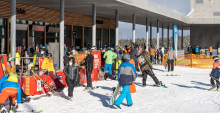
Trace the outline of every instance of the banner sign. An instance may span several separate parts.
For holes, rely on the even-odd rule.
[[[175,24],[173,29],[174,33],[174,39],[175,47],[176,55],[177,57],[178,44],[178,29],[176,25]]]

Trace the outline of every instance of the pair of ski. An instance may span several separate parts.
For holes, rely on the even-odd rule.
[[[170,74],[164,75],[157,75],[156,73],[156,76],[181,76],[176,74],[172,74],[168,75]]]

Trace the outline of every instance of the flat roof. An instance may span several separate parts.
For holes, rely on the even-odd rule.
[[[173,25],[178,25],[181,30],[182,25],[185,30],[190,29],[190,25],[188,23],[188,18],[182,14],[176,11],[171,10],[165,7],[149,1],[147,0],[65,0],[65,12],[69,12],[81,14],[88,15],[92,16],[92,4],[96,4],[96,16],[98,17],[110,19],[115,19],[115,10],[118,10],[119,16],[119,21],[125,22],[132,23],[132,14],[136,14],[136,24],[145,25],[146,25],[146,17],[150,18],[149,19],[149,26],[152,22],[152,26],[156,27],[157,25],[157,20],[159,20],[159,26],[162,27],[162,23],[165,29],[169,25],[171,30]],[[57,10],[60,10],[60,0],[16,0],[16,3],[29,5],[39,7]],[[10,2],[10,0],[4,0],[2,1],[6,1]]]

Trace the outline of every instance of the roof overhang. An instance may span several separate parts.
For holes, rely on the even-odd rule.
[[[163,6],[154,3],[147,0],[65,0],[65,12],[69,12],[81,14],[88,15],[92,16],[92,4],[96,4],[96,16],[98,17],[110,19],[115,19],[115,10],[118,10],[119,14],[119,21],[132,23],[132,14],[135,14],[136,18],[136,24],[145,25],[146,25],[146,17],[150,18],[149,19],[149,23],[151,23],[155,28],[157,25],[157,20],[159,20],[159,26],[162,27],[162,24],[166,29],[169,24],[171,30],[171,26],[176,25],[180,27],[184,26],[182,27],[185,29],[189,29],[190,27],[188,23],[188,18],[180,13],[176,11],[171,10]],[[24,4],[28,5],[57,10],[60,10],[60,1],[58,0],[16,0],[16,3]],[[6,1],[10,2],[10,0],[4,0],[2,1]]]

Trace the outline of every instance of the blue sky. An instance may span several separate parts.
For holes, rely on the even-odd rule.
[[[187,15],[190,11],[190,0],[148,0],[150,1],[166,7],[172,10],[175,10],[183,14],[183,15]],[[132,39],[132,25],[131,23],[119,22],[119,40],[122,39]],[[140,25],[136,24],[136,38],[146,38],[146,27],[144,25]],[[156,29],[154,26],[152,29],[152,37],[155,38],[156,38]],[[188,30],[184,30],[184,36],[189,35],[190,35],[190,31]],[[167,29],[164,29],[164,37],[167,37]],[[159,31],[160,33],[160,37],[162,37],[162,33],[161,35],[162,30],[160,27]],[[170,32],[170,37],[172,33],[171,29],[169,32]],[[120,19],[120,14],[119,16],[119,21]],[[179,34],[181,34],[180,32]]]

